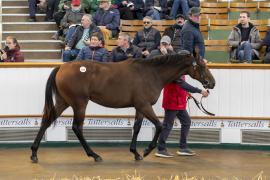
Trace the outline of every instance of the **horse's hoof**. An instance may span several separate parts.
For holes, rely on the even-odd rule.
[[[99,156],[95,158],[95,162],[102,162],[104,160]]]
[[[143,157],[139,155],[140,156],[135,156],[135,160],[138,161],[144,160],[143,159]]]
[[[144,155],[143,156],[145,157],[150,154],[151,150],[147,149],[144,150]]]
[[[37,156],[32,156],[30,157],[32,162],[33,163],[38,163],[38,159]]]

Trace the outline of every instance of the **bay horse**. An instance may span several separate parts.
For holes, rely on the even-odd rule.
[[[130,150],[134,155],[136,160],[143,160],[142,156],[138,153],[136,147],[137,137],[141,127],[144,116],[153,123],[156,129],[155,134],[151,142],[144,151],[144,157],[148,155],[156,146],[159,135],[162,129],[161,123],[153,111],[152,107],[157,101],[164,86],[183,75],[188,74],[193,78],[201,82],[204,87],[212,89],[215,85],[215,80],[205,63],[199,57],[198,52],[195,58],[189,54],[180,54],[160,56],[155,57],[149,60],[141,59],[130,59],[116,63],[105,63],[90,61],[73,61],[54,68],[49,77],[46,86],[45,99],[45,103],[41,126],[37,135],[31,147],[32,152],[31,159],[33,163],[38,163],[37,151],[41,140],[47,128],[61,115],[64,110],[70,106],[72,107],[74,114],[72,129],[76,135],[84,149],[87,155],[93,157],[96,162],[102,161],[102,158],[91,149],[87,143],[83,135],[83,124],[85,116],[85,111],[89,100],[106,107],[117,108],[134,107],[136,111],[134,127],[133,128],[134,132],[130,146]],[[53,99],[53,95],[55,95],[55,105]]]

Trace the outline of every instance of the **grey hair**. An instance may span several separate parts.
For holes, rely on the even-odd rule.
[[[90,21],[92,21],[92,15],[90,14],[86,14],[82,15],[87,17],[88,18],[89,18]]]
[[[150,20],[152,22],[153,21],[152,17],[148,16],[146,16],[142,19],[146,19],[145,18]]]
[[[131,42],[131,38],[129,34],[124,32],[120,33],[119,36],[121,36],[125,39],[129,41],[127,42]]]

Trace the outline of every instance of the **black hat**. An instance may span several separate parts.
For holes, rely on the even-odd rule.
[[[185,19],[185,16],[181,14],[177,14],[175,18],[176,19],[180,18]]]

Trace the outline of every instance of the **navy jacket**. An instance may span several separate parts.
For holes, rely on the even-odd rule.
[[[270,30],[268,30],[266,35],[263,41],[263,45],[267,46],[267,50],[265,51],[270,52]]]
[[[106,26],[106,28],[112,31],[114,37],[116,35],[119,29],[120,23],[120,14],[118,10],[119,9],[115,9],[111,8],[109,10],[105,11],[104,10],[99,8],[96,13],[94,17],[93,18],[93,22],[98,26]]]
[[[95,47],[87,46],[83,48],[82,48],[79,53],[76,59],[77,60],[93,60],[101,62],[108,62],[110,60],[110,56],[108,51],[104,48],[100,47]]]
[[[142,57],[142,53],[140,49],[137,46],[131,45],[130,46],[125,52],[122,48],[118,47],[114,48],[112,51],[112,60],[113,62],[117,62],[125,60],[129,58],[138,58]]]
[[[199,28],[199,24],[191,21],[192,20],[187,20],[189,21],[186,21],[181,31],[181,37],[180,43],[181,49],[187,50],[191,53],[195,54],[195,46],[198,46],[200,52],[199,52],[201,57],[204,58],[205,53],[205,49],[204,40],[202,33],[201,33]]]

